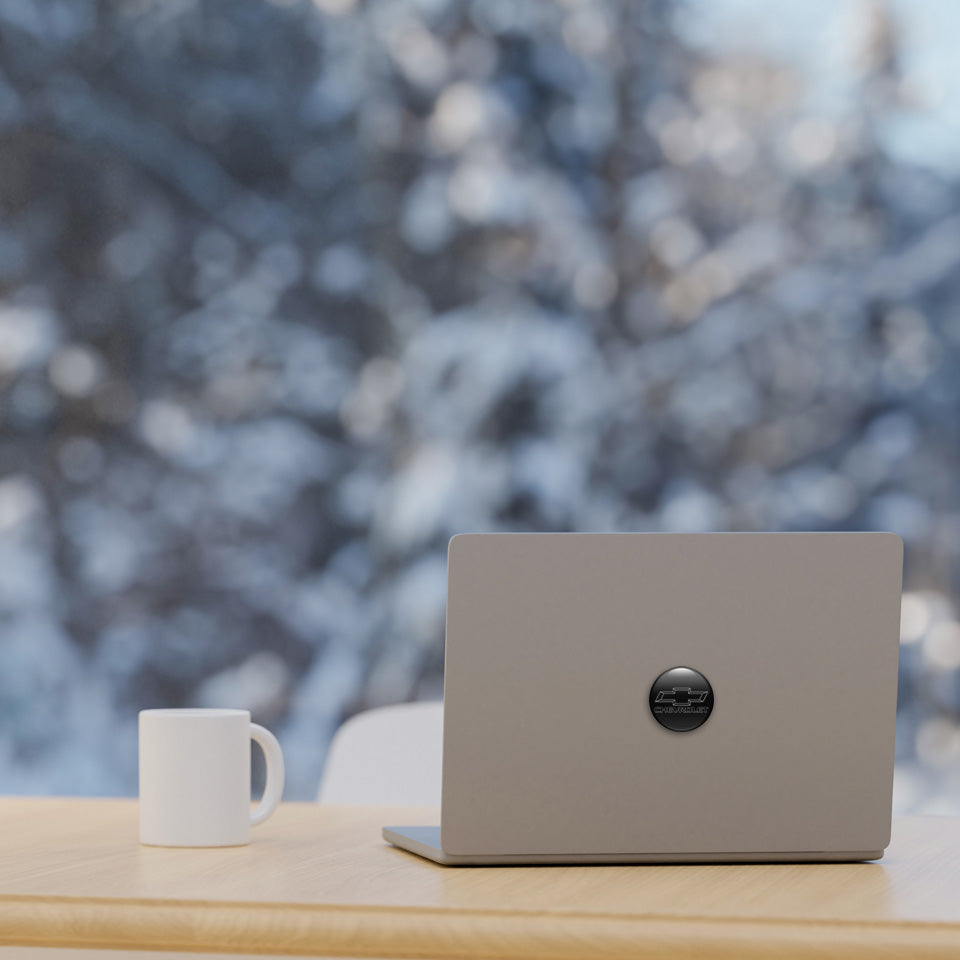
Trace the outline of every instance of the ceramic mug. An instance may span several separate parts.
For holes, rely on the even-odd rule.
[[[140,842],[148,845],[181,847],[242,845],[249,842],[250,827],[266,821],[278,807],[284,787],[284,761],[279,743],[268,730],[250,721],[249,711],[222,709],[150,709],[139,713]],[[250,740],[259,744],[266,758],[266,781],[263,796],[258,806],[251,812]]]

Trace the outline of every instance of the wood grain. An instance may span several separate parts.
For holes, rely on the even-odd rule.
[[[137,807],[134,801],[8,798],[0,802],[0,943],[9,945],[342,956],[479,958],[682,957],[935,957],[960,955],[960,818],[912,818],[897,820],[888,856],[878,864],[751,865],[443,868],[383,844],[378,832],[384,823],[436,823],[436,811],[287,804],[241,848],[178,850],[142,847],[137,843]]]

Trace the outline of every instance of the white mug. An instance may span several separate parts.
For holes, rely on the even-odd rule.
[[[280,804],[284,783],[284,763],[279,741],[266,729],[250,722],[249,711],[220,709],[153,709],[139,712],[140,840],[142,844],[181,847],[242,845],[249,842],[250,827],[268,819]],[[262,800],[251,814],[250,739],[262,747],[266,761],[266,781]]]

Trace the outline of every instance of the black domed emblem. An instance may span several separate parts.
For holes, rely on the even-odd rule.
[[[711,685],[701,673],[688,667],[676,667],[663,672],[654,682],[649,695],[649,703],[652,714],[663,727],[676,732],[688,732],[700,727],[710,716],[714,703],[714,695]]]

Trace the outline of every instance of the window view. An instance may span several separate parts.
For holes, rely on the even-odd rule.
[[[137,789],[137,710],[148,707],[243,706],[283,741],[289,799],[313,799],[332,731],[362,708],[442,696],[446,542],[461,531],[893,530],[905,539],[895,810],[960,814],[960,73],[955,52],[960,6],[948,3],[721,0],[121,0],[0,0],[0,793],[135,794]]]

